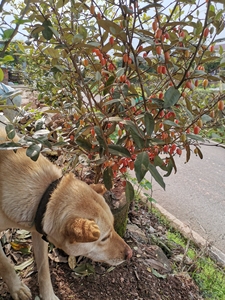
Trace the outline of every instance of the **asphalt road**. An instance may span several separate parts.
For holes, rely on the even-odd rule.
[[[166,191],[163,190],[157,183],[153,182],[153,197],[157,203],[193,230],[209,241],[212,241],[213,245],[225,253],[225,148],[217,147],[211,143],[212,146],[201,146],[201,150],[203,154],[203,159],[197,158],[193,152],[190,160],[186,165],[184,157],[177,157],[176,162],[178,170],[176,174],[172,174],[168,177],[163,177],[166,184]],[[148,181],[151,176],[147,175]]]

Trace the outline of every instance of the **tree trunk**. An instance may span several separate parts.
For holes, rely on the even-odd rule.
[[[114,216],[114,227],[117,233],[122,237],[124,236],[126,229],[128,216],[129,206],[130,202],[126,200],[125,192],[123,187],[123,192],[118,195],[119,194],[114,194],[113,192],[107,191],[104,195],[104,197],[110,208]]]

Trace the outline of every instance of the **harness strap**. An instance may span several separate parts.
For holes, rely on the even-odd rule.
[[[43,235],[43,237],[42,235],[43,240],[47,241],[47,236],[45,232],[43,231],[42,222],[44,215],[46,211],[47,205],[50,199],[51,195],[61,180],[63,178],[61,177],[51,183],[46,190],[43,195],[39,203],[34,220],[34,224],[36,229],[39,233]]]

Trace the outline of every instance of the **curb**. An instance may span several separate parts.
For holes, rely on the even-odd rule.
[[[171,223],[172,227],[173,227],[181,232],[184,237],[191,240],[194,244],[201,248],[205,248],[206,249],[209,256],[213,261],[217,262],[220,266],[225,267],[225,254],[220,250],[214,246],[210,245],[210,243],[196,232],[191,229],[188,225],[186,225],[166,210],[163,207],[156,203],[152,203],[147,205],[149,206],[153,205],[152,206],[158,210],[162,215],[166,217],[167,220]]]

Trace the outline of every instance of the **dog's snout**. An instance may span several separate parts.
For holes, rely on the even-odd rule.
[[[125,259],[128,260],[130,260],[132,256],[132,251],[130,247],[128,246],[126,249],[125,255]]]

